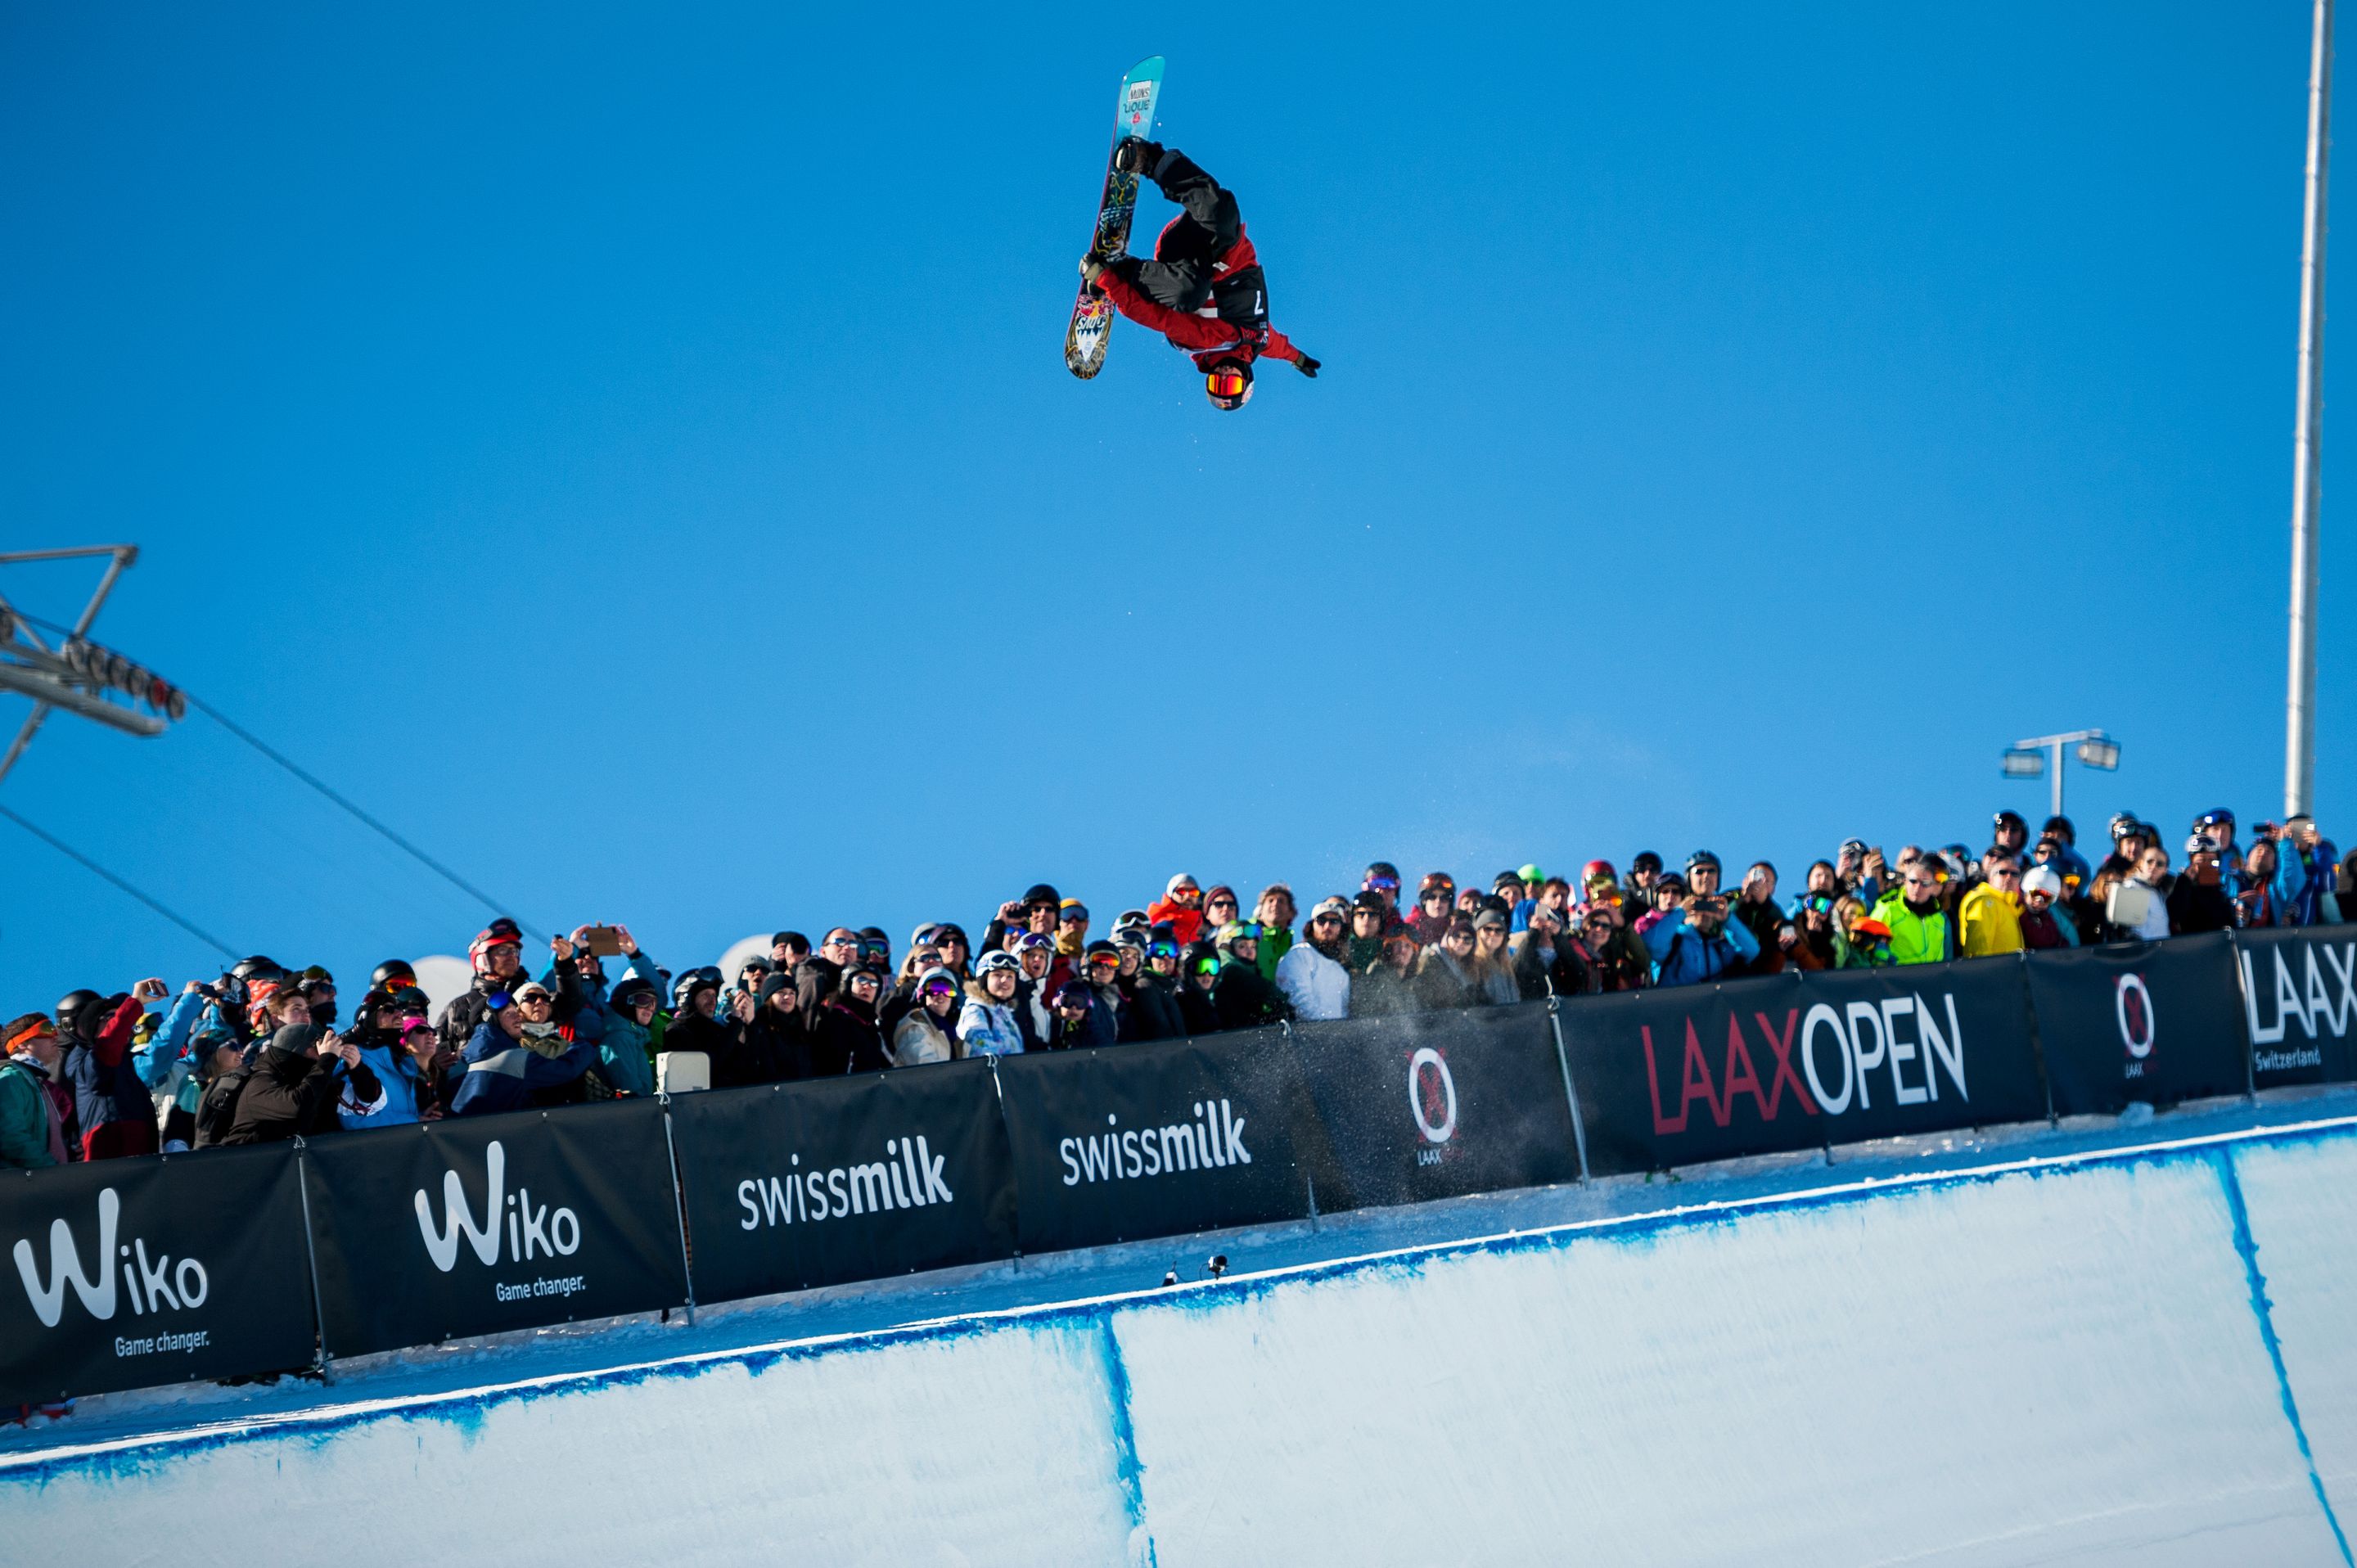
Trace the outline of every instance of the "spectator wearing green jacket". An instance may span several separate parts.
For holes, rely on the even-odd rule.
[[[1293,947],[1296,938],[1292,926],[1298,910],[1292,890],[1286,884],[1276,883],[1264,889],[1256,905],[1254,919],[1263,929],[1255,962],[1264,978],[1275,983],[1277,964]]]
[[[0,1169],[42,1169],[62,1163],[64,1151],[61,1134],[58,1132],[54,1104],[43,1087],[36,1067],[24,1060],[12,1058],[0,1060]]]
[[[1889,929],[1893,962],[1903,965],[1945,961],[1957,954],[1953,926],[1942,896],[1942,882],[1929,856],[1908,862],[1900,885],[1885,894],[1873,908],[1872,917]]]

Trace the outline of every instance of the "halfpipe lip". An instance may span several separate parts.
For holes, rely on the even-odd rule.
[[[1912,1189],[1984,1182],[2013,1175],[2138,1162],[2240,1144],[2301,1140],[2357,1130],[2357,1112],[2042,1154],[1973,1158],[1932,1169],[1872,1175],[1768,1193],[1713,1198],[1447,1240],[1418,1242],[1160,1286],[1135,1288],[993,1308],[972,1308],[885,1326],[794,1337],[446,1389],[344,1401],[0,1452],[0,1473],[20,1479],[97,1459],[163,1449],[211,1447],[253,1439],[356,1426],[387,1415],[420,1415],[653,1377],[690,1375],[718,1366],[763,1363],[985,1330],[1009,1324],[1049,1322],[1176,1300],[1207,1292],[1254,1293],[1278,1284],[1331,1277],[1404,1262],[1554,1245],[1584,1236],[1644,1230],[1762,1212],[1836,1205]]]

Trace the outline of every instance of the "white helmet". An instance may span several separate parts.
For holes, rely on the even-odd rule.
[[[2033,867],[2022,877],[2021,889],[2025,895],[2033,892],[2044,892],[2052,899],[2061,898],[2064,889],[2062,879],[2050,866],[2041,865]]]

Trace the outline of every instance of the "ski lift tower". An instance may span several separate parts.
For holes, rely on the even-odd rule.
[[[88,631],[123,570],[136,561],[137,546],[119,544],[0,553],[0,565],[66,559],[108,557],[105,573],[70,632],[53,649],[4,596],[0,596],[0,692],[29,696],[36,705],[0,759],[0,779],[5,779],[52,710],[61,710],[139,736],[155,736],[186,714],[186,698],[180,691],[135,663],[87,639]]]

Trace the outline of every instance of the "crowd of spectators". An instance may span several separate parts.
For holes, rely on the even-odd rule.
[[[0,1026],[0,1167],[38,1167],[77,1160],[242,1144],[654,1093],[660,1059],[697,1052],[715,1088],[883,1070],[966,1058],[1191,1036],[1269,1024],[1469,1007],[1808,970],[1904,964],[2226,929],[2336,922],[2357,888],[2357,853],[2343,862],[2308,818],[2257,825],[2244,846],[2229,811],[2196,819],[2177,862],[2162,832],[2127,813],[2112,820],[2108,854],[2091,864],[2068,818],[2051,817],[2035,836],[2016,812],[1996,812],[1988,846],[1884,849],[1852,838],[1784,892],[1775,865],[1755,860],[1731,886],[1718,856],[1699,850],[1674,867],[1654,853],[1585,863],[1576,883],[1529,864],[1480,886],[1431,871],[1409,893],[1389,863],[1370,865],[1357,892],[1323,897],[1301,918],[1292,888],[1273,883],[1246,908],[1234,887],[1172,875],[1158,900],[1116,912],[1100,938],[1092,908],[1044,883],[1001,905],[975,939],[956,921],[920,926],[897,962],[890,936],[875,927],[777,932],[767,953],[737,968],[661,969],[624,927],[583,927],[553,940],[534,979],[515,922],[495,919],[471,944],[472,985],[436,1012],[404,960],[380,963],[343,1028],[338,983],[324,967],[290,970],[259,955],[178,992],[155,977],[111,996],[86,989]]]

